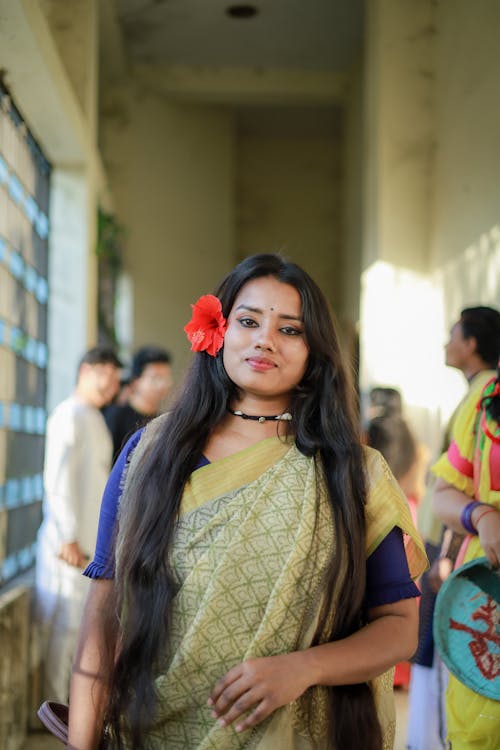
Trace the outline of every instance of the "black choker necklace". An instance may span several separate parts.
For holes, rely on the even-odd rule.
[[[257,421],[261,423],[268,421],[292,421],[292,415],[287,412],[281,414],[269,416],[260,416],[250,415],[246,414],[239,410],[233,410],[228,407],[227,406],[227,410],[233,415],[239,417],[243,419]]]

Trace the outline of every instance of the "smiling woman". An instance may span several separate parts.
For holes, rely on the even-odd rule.
[[[301,268],[275,255],[256,255],[240,263],[220,284],[215,295],[206,295],[193,306],[193,319],[185,328],[196,354],[177,402],[168,413],[131,438],[114,466],[103,500],[96,555],[85,574],[94,579],[83,622],[71,690],[70,747],[86,750],[97,747],[104,723],[117,748],[301,750],[361,747],[372,750],[392,747],[394,728],[391,666],[413,653],[416,639],[416,588],[412,580],[425,568],[425,557],[405,500],[379,453],[360,446],[355,407],[326,300],[315,283]]]
[[[252,414],[254,409],[264,409],[264,413],[279,413],[286,410],[291,393],[302,379],[306,368],[309,350],[305,337],[302,316],[302,305],[299,293],[293,286],[283,283],[272,277],[263,277],[246,283],[236,298],[233,309],[229,316],[223,352],[223,363],[228,376],[239,389],[238,397],[232,406]]]

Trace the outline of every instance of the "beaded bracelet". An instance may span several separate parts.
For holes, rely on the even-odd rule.
[[[477,535],[477,529],[472,525],[471,515],[474,509],[482,504],[481,502],[474,500],[465,505],[461,512],[460,519],[461,523],[463,527],[468,533],[473,535]]]
[[[497,508],[493,507],[490,506],[481,513],[476,520],[476,527],[483,516],[491,512],[497,512]]]

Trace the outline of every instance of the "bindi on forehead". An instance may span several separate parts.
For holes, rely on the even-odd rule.
[[[273,312],[277,309],[278,314],[281,318],[293,320],[302,321],[302,317],[300,315],[296,315],[283,312],[281,314],[278,309],[269,305],[269,309],[265,304],[261,307],[255,307],[244,303],[239,305],[235,307],[235,312],[242,310],[261,315],[265,313],[267,308],[268,310]]]

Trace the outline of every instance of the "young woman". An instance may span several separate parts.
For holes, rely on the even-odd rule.
[[[493,567],[500,568],[500,360],[497,375],[484,388],[479,405],[476,394],[472,394],[463,404],[455,420],[452,441],[448,450],[431,469],[438,476],[433,495],[433,503],[436,514],[450,529],[466,535],[459,559],[459,565],[485,555]],[[498,691],[499,700],[494,700],[483,696],[471,689],[454,676],[450,675],[446,697],[446,715],[449,739],[454,750],[497,750],[500,742],[500,687]],[[499,684],[498,670],[492,678],[492,684]],[[498,663],[498,647],[492,647]]]
[[[361,748],[375,750],[393,746],[392,664],[409,657],[415,648],[417,623],[414,578],[421,573],[427,561],[402,494],[379,453],[360,447],[354,406],[327,303],[318,287],[303,270],[275,255],[256,255],[242,262],[221,282],[216,294],[200,297],[186,330],[196,354],[174,408],[131,439],[114,467],[103,502],[96,556],[86,573],[94,578],[84,617],[71,690],[70,747],[85,750],[96,748],[105,722],[114,748],[140,748],[297,750]]]

